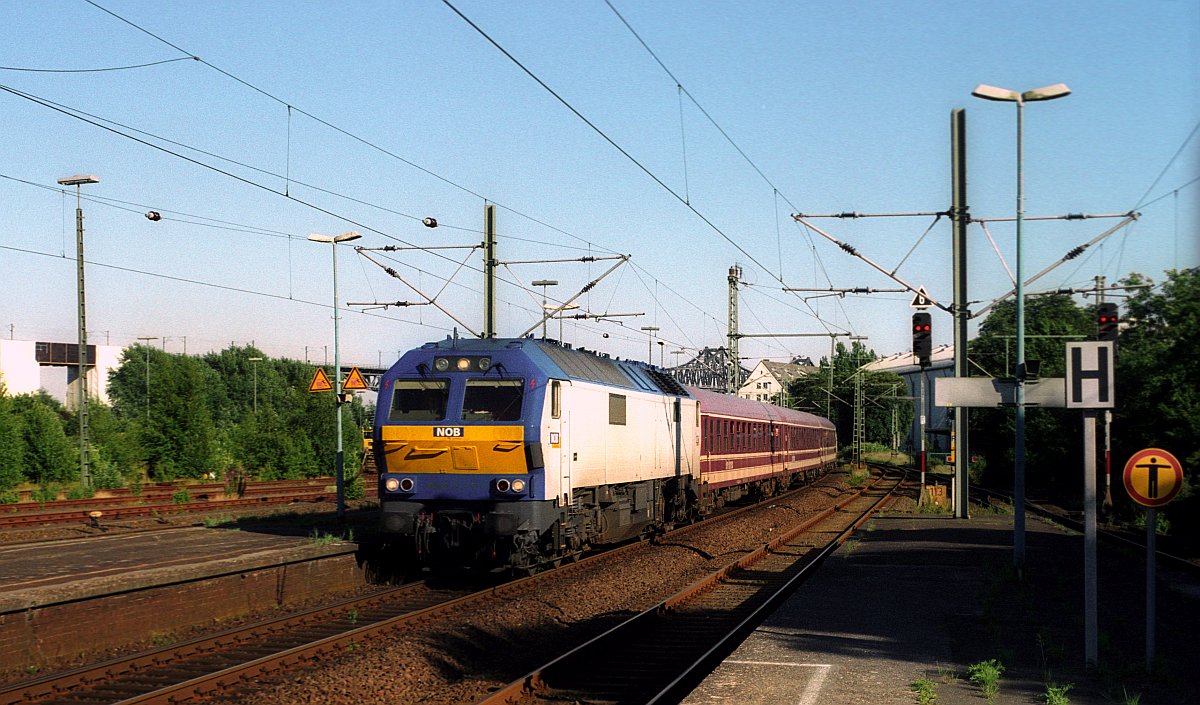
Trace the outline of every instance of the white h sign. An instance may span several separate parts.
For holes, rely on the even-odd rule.
[[[1114,407],[1115,393],[1114,358],[1114,345],[1112,341],[1070,343],[1066,344],[1066,408],[1090,409]]]

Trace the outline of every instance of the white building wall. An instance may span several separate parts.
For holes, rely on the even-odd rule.
[[[33,393],[45,387],[42,381],[43,367],[36,360],[36,341],[0,340],[0,378],[6,386],[8,395]],[[123,348],[119,346],[94,345],[96,358],[88,372],[88,387],[90,396],[98,398],[109,404],[107,390],[109,373],[118,366]],[[66,389],[54,384],[47,392],[70,407],[74,407],[75,387],[75,370],[68,370]]]
[[[0,381],[3,381],[9,395],[23,394],[36,392],[41,386],[40,375],[40,367],[35,359],[35,341],[0,340]]]

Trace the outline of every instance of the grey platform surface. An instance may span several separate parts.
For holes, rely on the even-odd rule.
[[[0,613],[43,606],[63,601],[87,598],[118,591],[172,583],[353,551],[356,546],[346,543],[315,542],[306,537],[200,527],[0,546]]]
[[[1082,537],[1034,520],[1027,522],[1027,569],[1021,581],[1012,570],[1012,516],[986,516],[960,521],[938,516],[905,514],[879,517],[843,546],[684,701],[684,705],[754,704],[838,705],[854,703],[911,704],[918,702],[909,685],[921,678],[935,682],[938,705],[987,702],[966,677],[966,665],[997,657],[1006,668],[995,703],[1043,703],[1047,683],[1074,684],[1068,695],[1073,704],[1121,702],[1122,689],[1146,694],[1141,704],[1200,702],[1188,683],[1200,660],[1188,639],[1196,633],[1200,605],[1183,590],[1161,587],[1158,596],[1160,613],[1177,615],[1159,623],[1158,651],[1168,664],[1162,673],[1148,682],[1140,667],[1144,659],[1144,563],[1101,546],[1100,617],[1103,668],[1100,673],[1083,668]]]

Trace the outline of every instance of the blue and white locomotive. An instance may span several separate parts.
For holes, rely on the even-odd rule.
[[[754,413],[722,417],[746,419],[744,424],[701,423],[700,390],[689,390],[658,369],[536,339],[447,339],[406,352],[381,380],[372,441],[378,469],[382,532],[412,546],[424,560],[461,566],[534,569],[592,546],[616,542],[698,517],[731,488],[706,488],[701,467],[722,451],[721,468],[739,467],[740,486],[786,486],[791,477],[807,477],[832,462],[835,451],[831,424],[818,417],[741,399]],[[825,446],[807,453],[780,453],[802,425]],[[725,443],[701,442],[702,427],[729,433]]]

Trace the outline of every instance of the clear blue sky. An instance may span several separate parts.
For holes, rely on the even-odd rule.
[[[85,200],[90,340],[128,345],[139,336],[159,336],[169,350],[194,352],[253,341],[270,355],[321,360],[332,341],[330,251],[305,236],[360,229],[363,247],[478,243],[485,199],[498,204],[499,259],[507,261],[625,253],[634,258],[580,299],[588,312],[645,312],[643,317],[566,324],[566,340],[628,358],[647,355],[642,326],[658,326],[670,350],[724,345],[727,269],[736,261],[752,284],[742,296],[742,332],[852,330],[882,355],[908,349],[909,294],[802,301],[781,287],[895,287],[893,282],[793,223],[790,213],[941,211],[949,206],[949,114],[967,108],[971,210],[975,218],[1008,217],[1015,213],[1015,107],[970,97],[978,82],[1022,90],[1064,81],[1074,94],[1025,109],[1027,214],[1121,213],[1147,201],[1141,220],[1030,287],[1078,286],[1139,271],[1160,280],[1165,269],[1200,264],[1200,134],[1184,145],[1200,119],[1200,4],[1193,1],[956,3],[612,2],[680,83],[753,162],[749,164],[686,96],[603,1],[505,3],[453,0],[462,12],[663,183],[669,192],[547,92],[440,1],[195,3],[96,0],[100,5],[212,65],[187,60],[116,72],[60,73],[0,70],[0,84],[188,146],[159,144],[268,188],[250,185],[1,91],[5,137],[0,173],[0,324],[19,339],[75,339],[74,198],[11,179],[52,187],[63,175],[97,173]],[[0,13],[0,65],[11,68],[94,69],[178,59],[186,54],[81,0],[8,4]],[[448,335],[455,322],[430,306],[344,313],[342,355],[354,363],[390,362],[399,350]],[[480,257],[453,250],[391,252],[388,265],[432,295],[459,269],[438,300],[474,329],[482,328]],[[552,295],[564,299],[609,266],[598,263],[511,265],[499,290],[500,335],[516,335],[535,324],[541,297],[512,284],[557,278]],[[933,218],[819,221],[819,225],[890,270],[901,262]],[[950,300],[950,225],[943,219],[896,272],[941,300]],[[341,299],[349,302],[419,300],[416,294],[347,247],[339,251]],[[1035,273],[1116,221],[1029,223],[1025,272]],[[987,302],[1012,286],[981,228],[971,226],[971,298]],[[821,356],[829,344],[821,339],[742,341],[749,357]],[[1011,267],[1014,227],[997,222],[988,227]],[[950,342],[949,318],[937,315],[935,343]],[[278,101],[217,71],[214,66],[272,95]],[[432,231],[418,221],[428,215],[443,225]],[[157,223],[142,216],[151,207],[165,216]],[[241,167],[187,148],[237,160]]]

